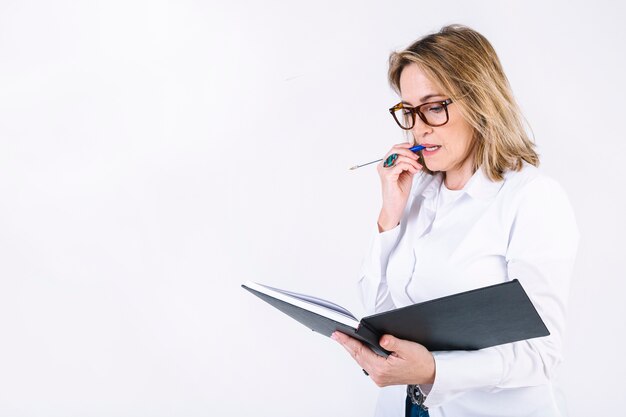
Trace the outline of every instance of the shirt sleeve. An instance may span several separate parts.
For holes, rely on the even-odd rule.
[[[401,227],[399,226],[384,232],[379,232],[376,224],[368,250],[362,265],[360,277],[358,283],[362,302],[368,315],[378,312],[391,310],[395,307],[387,286],[386,277],[386,271],[389,257],[398,242]]]
[[[572,208],[562,188],[554,181],[545,177],[540,177],[527,184],[515,197],[516,202],[511,210],[509,241],[506,256],[508,278],[519,280],[550,332],[549,336],[511,343],[475,351],[457,351],[433,352],[436,365],[436,378],[424,404],[429,407],[435,407],[467,391],[476,389],[491,392],[512,388],[542,385],[549,381],[561,359],[566,307],[570,282],[579,236]]]

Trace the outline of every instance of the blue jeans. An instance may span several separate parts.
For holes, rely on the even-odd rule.
[[[411,399],[410,399],[407,395],[405,405],[406,403],[406,408],[405,417],[429,417],[429,414],[427,410],[425,410],[421,407],[412,403]]]

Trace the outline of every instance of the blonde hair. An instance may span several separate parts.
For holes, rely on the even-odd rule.
[[[535,166],[539,166],[539,157],[524,127],[524,118],[514,98],[508,81],[504,73],[497,54],[487,39],[476,31],[461,25],[450,25],[442,28],[439,32],[422,37],[402,51],[392,53],[389,59],[388,79],[393,89],[400,94],[400,74],[406,66],[415,63],[451,98],[467,122],[473,127],[475,146],[474,171],[482,166],[487,176],[493,181],[502,180],[504,172],[508,170],[521,170],[524,161]]]

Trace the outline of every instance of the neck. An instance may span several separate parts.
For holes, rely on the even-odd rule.
[[[445,171],[444,176],[444,182],[446,187],[451,190],[462,190],[474,173],[473,166],[474,157],[469,157],[458,166],[451,170]]]

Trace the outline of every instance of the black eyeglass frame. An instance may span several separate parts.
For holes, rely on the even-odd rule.
[[[416,107],[407,106],[403,103],[399,103],[389,109],[389,111],[396,122],[403,130],[411,130],[415,125],[415,115],[417,114],[424,123],[429,126],[433,127],[437,127],[445,125],[449,120],[449,115],[447,106],[453,103],[452,99],[448,98],[448,99],[441,101],[435,101],[422,104]],[[426,118],[420,109],[425,106],[431,105],[434,104],[442,104],[444,108],[446,116],[446,120],[442,123],[438,124],[432,124],[427,121]],[[412,118],[412,123],[410,127],[404,127],[401,122],[397,118],[395,112],[400,109],[404,109],[410,111]]]

